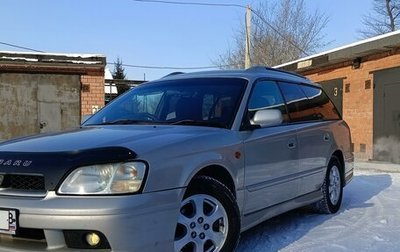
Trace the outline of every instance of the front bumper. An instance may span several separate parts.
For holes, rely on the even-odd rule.
[[[19,211],[18,228],[39,229],[44,230],[45,241],[38,241],[16,238],[6,235],[0,235],[0,251],[82,251],[67,248],[63,230],[94,230],[103,233],[110,244],[111,250],[89,250],[93,251],[173,251],[173,244],[177,218],[179,211],[179,203],[183,194],[183,189],[172,190],[134,195],[116,196],[60,196],[50,191],[46,197],[40,199],[20,197],[6,197],[0,196],[0,208],[16,209]]]

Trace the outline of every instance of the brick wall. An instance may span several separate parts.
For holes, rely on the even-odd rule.
[[[82,84],[81,93],[81,115],[87,115],[92,114],[103,107],[105,103],[104,80],[104,71],[93,71],[88,73],[85,75],[81,75],[81,86]]]
[[[373,71],[381,70],[400,66],[400,50],[387,53],[377,54],[362,59],[361,67],[358,69],[352,69],[351,62],[346,62],[331,66],[301,73],[315,82],[344,78],[343,83],[343,117],[350,126],[352,135],[352,141],[354,144],[355,159],[364,160],[372,159],[373,155],[373,99],[374,93],[373,82]],[[366,89],[366,81],[371,81],[371,88]],[[349,92],[346,92],[346,85],[349,85]]]

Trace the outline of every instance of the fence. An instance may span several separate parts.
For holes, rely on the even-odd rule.
[[[105,82],[105,104],[106,104],[125,92],[141,84],[146,82],[147,81],[131,80],[110,79],[106,79]]]

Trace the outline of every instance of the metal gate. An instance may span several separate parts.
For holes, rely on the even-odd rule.
[[[42,74],[1,73],[0,73],[0,141],[10,139],[16,137],[29,135],[46,132],[52,132],[62,130],[79,126],[80,120],[80,75]]]
[[[394,68],[376,72],[374,74],[374,115],[373,113],[374,121],[374,129],[373,133],[374,143],[374,151],[373,156],[375,160],[386,161],[396,163],[400,163],[400,68]]]

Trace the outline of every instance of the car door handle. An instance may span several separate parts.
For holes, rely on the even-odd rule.
[[[325,142],[326,140],[327,142],[330,141],[330,137],[329,133],[325,133],[323,138]]]
[[[293,140],[289,140],[287,146],[289,149],[295,149],[296,147],[296,142]]]

